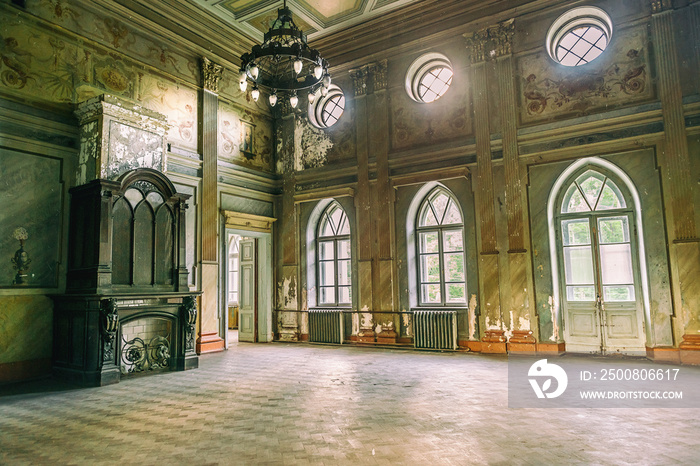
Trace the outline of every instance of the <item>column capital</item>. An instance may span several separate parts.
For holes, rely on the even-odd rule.
[[[360,68],[348,70],[353,82],[354,93],[355,97],[367,95],[367,93],[369,70],[367,69],[367,65]]]
[[[669,10],[673,8],[672,0],[651,0],[651,6],[652,14],[656,14],[665,11]]]
[[[218,87],[219,81],[223,73],[223,67],[210,61],[207,57],[202,57],[201,62],[201,66],[202,88],[215,94],[218,94]]]
[[[512,39],[514,32],[514,18],[498,23],[498,24],[481,29],[473,33],[464,34],[467,49],[469,49],[472,63],[477,63],[501,57],[512,53]]]
[[[368,64],[368,69],[372,75],[373,81],[373,91],[384,90],[387,88],[387,60],[385,59],[379,62]]]

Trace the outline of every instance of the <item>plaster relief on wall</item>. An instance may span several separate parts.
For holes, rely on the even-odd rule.
[[[521,58],[518,62],[520,81],[520,117],[523,124],[560,116],[581,116],[605,110],[609,110],[610,106],[631,104],[645,101],[654,97],[654,90],[647,73],[649,60],[646,33],[643,27],[621,31],[598,61],[579,67],[565,67],[554,65],[544,51]]]
[[[230,162],[263,170],[270,172],[274,171],[272,152],[272,125],[270,121],[259,117],[246,110],[242,110],[221,101],[218,112],[218,151],[219,157]],[[254,131],[249,140],[253,146],[251,150],[246,147],[244,154],[243,139],[245,133],[243,126],[244,121]]]
[[[146,75],[141,77],[139,99],[145,107],[156,111],[165,115],[170,129],[168,133],[168,140],[189,149],[197,151],[197,95],[196,91],[170,81]]]
[[[328,151],[333,147],[333,143],[324,131],[315,127],[305,118],[295,118],[294,151],[294,167],[295,171],[301,171],[307,168],[319,167],[325,164]]]
[[[471,131],[471,119],[468,115],[467,108],[467,101],[468,97],[466,86],[452,86],[447,92],[443,98],[428,104],[418,103],[410,99],[403,88],[393,89],[390,100],[391,104],[392,134],[391,142],[394,149],[401,149],[441,142],[463,136]]]

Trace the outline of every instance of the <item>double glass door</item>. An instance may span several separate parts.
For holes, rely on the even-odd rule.
[[[564,328],[567,351],[602,352],[622,352],[643,351],[645,347],[637,262],[632,213],[627,212],[617,213],[599,213],[591,212],[586,215],[560,218],[560,247],[562,268],[563,298],[565,315]]]

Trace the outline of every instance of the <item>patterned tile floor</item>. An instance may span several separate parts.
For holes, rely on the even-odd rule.
[[[202,356],[198,370],[132,378],[101,388],[74,388],[50,380],[0,388],[0,464],[133,464],[162,462],[168,464],[341,464],[697,464],[700,460],[700,409],[508,409],[507,404],[507,358],[500,356],[418,352],[402,350],[285,344],[236,344],[223,353]]]

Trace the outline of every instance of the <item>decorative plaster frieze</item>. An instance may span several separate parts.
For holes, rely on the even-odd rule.
[[[218,94],[218,87],[220,79],[222,76],[224,68],[220,65],[213,63],[206,57],[202,57],[201,64],[202,88],[215,94]]]
[[[472,63],[476,63],[494,59],[512,53],[512,39],[514,32],[514,19],[509,19],[496,25],[487,27],[473,33],[464,35],[467,48],[470,49],[470,54]]]

